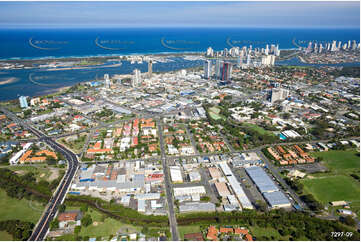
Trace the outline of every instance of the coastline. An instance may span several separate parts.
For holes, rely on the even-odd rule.
[[[48,69],[44,70],[50,72],[63,73],[60,71],[83,70],[88,70],[99,69],[100,73],[103,69],[112,68],[110,67],[116,68],[124,65],[117,63],[118,61],[122,61],[128,56],[133,56],[131,55],[127,55],[117,59],[113,56],[99,56],[88,58],[87,57],[79,58],[42,59],[38,60],[12,60],[12,62],[23,63],[27,67],[19,68],[14,68],[9,70],[16,70],[23,69],[25,74],[30,69],[34,69],[38,68],[33,64],[48,64],[50,61],[55,60],[66,62],[67,61],[78,61],[86,59],[86,61],[102,61],[103,63],[99,65],[92,66],[92,65],[77,66],[65,67],[58,67],[54,69]],[[64,87],[56,87],[48,84],[48,90],[44,89],[36,93],[32,92],[32,93],[27,92],[25,95],[31,97],[45,96],[49,95],[53,95],[61,90],[71,87],[79,83],[89,81],[89,78],[85,77],[86,78],[80,78],[78,82],[73,84],[69,83]],[[180,57],[189,56],[193,58],[192,55],[197,56],[204,56],[204,52],[168,52],[166,53],[151,54],[147,54],[144,56],[164,57],[162,58]],[[298,58],[291,57],[291,59],[287,59],[279,62],[275,61],[277,66],[288,65],[294,65],[321,66],[337,66],[339,65],[326,64],[322,65],[318,64],[308,64],[303,62]],[[13,95],[4,95],[2,100],[0,102],[12,101],[18,99]],[[339,66],[347,66],[348,63],[343,63]],[[116,63],[110,63],[104,64],[109,61],[115,61]],[[4,86],[10,83],[3,83],[3,85],[0,84],[0,86]],[[42,86],[46,87],[46,85],[38,85]],[[12,92],[16,93],[13,89]],[[295,58],[298,61],[294,61]],[[184,70],[184,67],[180,68]],[[31,65],[33,67],[28,67]],[[164,72],[164,70],[160,72]]]
[[[57,57],[53,56],[37,57],[14,57],[6,59],[0,59],[0,63],[3,62],[11,62],[32,61],[39,61],[64,60],[73,61],[71,60],[88,59],[113,59],[114,57],[125,56],[168,56],[172,55],[176,56],[191,55],[198,55],[206,52],[204,51],[185,51],[181,52],[168,52],[146,53],[142,53],[120,54],[110,54],[94,55],[90,55],[68,56],[61,56]]]
[[[119,54],[112,54],[90,55],[68,56],[61,56],[57,57],[53,56],[37,57],[20,57],[4,58],[6,59],[0,58],[0,63],[5,62],[10,62],[33,61],[53,61],[51,60],[58,61],[60,60],[63,61],[65,60],[70,61],[82,59],[113,59],[114,57],[125,56],[175,56],[192,55],[196,55],[203,54],[207,51],[184,51],[180,52],[174,51],[175,52],[170,51],[168,52],[141,53]],[[286,48],[284,49],[280,49],[280,51],[298,50],[298,48]],[[221,50],[213,50],[216,51],[223,51]]]

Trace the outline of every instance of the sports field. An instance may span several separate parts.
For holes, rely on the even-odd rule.
[[[323,163],[330,169],[334,172],[338,173],[346,171],[346,172],[351,170],[354,169],[360,169],[360,158],[357,151],[355,150],[349,150],[343,151],[331,150],[333,151],[321,152],[317,152],[313,153],[314,156],[323,158],[322,163]]]
[[[322,162],[326,167],[330,169],[330,172],[311,175],[301,181],[304,185],[304,193],[308,194],[308,193],[312,194],[318,201],[327,206],[328,202],[344,200],[350,203],[351,210],[359,214],[360,206],[360,182],[349,175],[354,174],[358,174],[360,169],[360,157],[355,149],[342,151],[334,150],[323,152],[315,152],[311,154],[316,157],[322,157]]]
[[[316,177],[312,179],[308,178],[301,181],[305,186],[305,191],[308,193],[312,193],[315,197],[318,200],[324,204],[334,201],[344,200],[349,201],[359,201],[360,191],[359,186],[356,181],[352,178],[344,175],[339,175],[335,176]]]

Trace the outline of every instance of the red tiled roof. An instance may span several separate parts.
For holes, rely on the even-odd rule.
[[[77,213],[75,212],[64,212],[66,213],[61,213],[58,215],[58,219],[60,222],[63,221],[76,221]]]
[[[203,237],[202,233],[198,232],[199,233],[194,233],[184,234],[184,239],[192,241],[202,241],[204,240]]]
[[[220,229],[220,233],[233,233],[233,228],[227,228],[221,227]]]

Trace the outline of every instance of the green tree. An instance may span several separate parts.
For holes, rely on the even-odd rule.
[[[88,214],[86,214],[81,220],[82,225],[86,227],[87,227],[92,224],[93,221],[92,220],[91,216]]]
[[[53,220],[50,222],[50,229],[53,230],[59,228],[59,221],[57,218]]]
[[[341,221],[345,224],[349,226],[355,227],[354,226],[356,225],[356,221],[354,220],[352,216],[348,215],[349,216],[342,217]]]
[[[79,234],[81,230],[81,226],[77,226],[74,228],[74,232],[77,236]]]
[[[61,204],[59,207],[59,212],[61,213],[65,211],[66,207],[66,205],[65,204]]]

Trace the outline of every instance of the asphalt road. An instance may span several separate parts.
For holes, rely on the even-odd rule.
[[[56,151],[63,154],[64,158],[68,161],[68,167],[66,172],[64,176],[50,200],[46,209],[35,228],[34,229],[32,234],[29,239],[31,241],[43,241],[48,233],[50,223],[56,215],[59,207],[63,203],[68,189],[70,185],[78,167],[78,160],[76,155],[61,145],[60,145],[53,140],[31,126],[27,123],[17,117],[17,116],[5,109],[1,109],[2,112],[19,124],[30,131],[44,142],[45,142]]]
[[[158,133],[160,142],[161,152],[161,157],[163,168],[165,185],[166,193],[168,208],[168,215],[169,219],[170,229],[172,236],[172,240],[175,241],[179,241],[179,235],[178,231],[176,218],[175,214],[173,197],[172,188],[172,184],[170,180],[170,177],[168,164],[166,158],[164,147],[164,142],[162,132],[162,125],[161,120],[158,119],[157,122]]]

